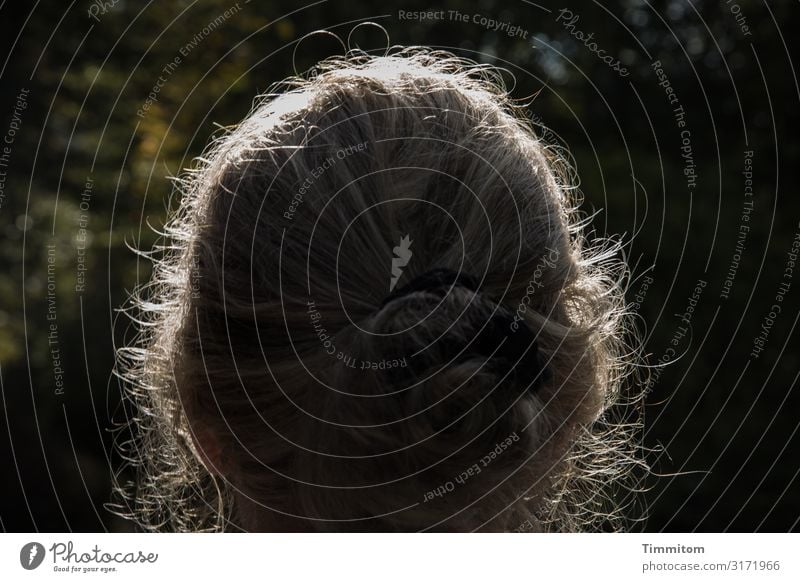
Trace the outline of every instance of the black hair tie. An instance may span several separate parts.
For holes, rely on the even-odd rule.
[[[485,357],[499,358],[506,361],[512,367],[511,371],[521,383],[530,382],[529,391],[533,392],[540,386],[551,379],[552,374],[542,361],[535,335],[524,320],[519,320],[517,326],[513,325],[515,319],[512,311],[503,304],[498,303],[498,308],[463,355],[464,360],[476,354]],[[432,292],[443,297],[449,288],[458,285],[479,294],[479,283],[477,278],[471,275],[444,268],[435,268],[420,275],[405,285],[396,289],[383,300],[381,308],[393,301],[416,292]]]
[[[404,286],[397,288],[385,298],[381,304],[381,308],[392,301],[415,292],[424,291],[433,291],[457,285],[470,289],[474,292],[478,291],[478,280],[474,277],[468,274],[444,268],[435,268],[424,273],[416,277]]]

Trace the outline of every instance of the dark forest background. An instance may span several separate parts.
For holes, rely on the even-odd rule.
[[[149,268],[127,245],[148,249],[157,239],[150,227],[163,225],[172,189],[168,178],[191,164],[217,127],[237,123],[270,84],[343,49],[332,37],[301,37],[324,28],[366,50],[380,50],[387,42],[379,28],[354,25],[371,20],[385,28],[392,44],[434,46],[507,68],[515,77],[514,97],[535,96],[530,115],[551,129],[550,139],[569,148],[597,234],[623,234],[633,272],[628,298],[637,305],[648,353],[654,365],[666,355],[698,281],[705,281],[687,335],[680,338],[670,365],[654,374],[646,411],[645,445],[655,450],[650,459],[656,473],[645,496],[649,517],[639,527],[646,531],[785,531],[797,528],[800,511],[798,445],[800,402],[797,334],[800,270],[791,281],[784,275],[800,222],[797,188],[799,89],[793,59],[797,48],[798,2],[653,1],[533,3],[521,0],[364,2],[215,1],[119,2],[1,2],[0,35],[7,48],[0,55],[0,140],[13,133],[0,206],[0,465],[2,472],[1,531],[124,531],[131,527],[108,512],[112,469],[121,465],[112,448],[112,420],[119,415],[119,385],[110,372],[127,324],[117,311],[134,285],[148,278]],[[688,188],[679,127],[653,65],[658,60],[685,112],[697,178],[694,188]],[[398,10],[457,10],[471,19],[418,21],[400,18]],[[628,70],[623,78],[571,33],[584,31]],[[743,223],[745,151],[752,151],[753,211]],[[515,38],[471,21],[475,14],[521,27]],[[728,297],[724,285],[736,253],[741,223],[750,226]],[[48,283],[55,283],[57,345],[50,331]],[[85,245],[85,288],[76,291],[79,251]],[[150,109],[138,115],[161,75],[166,79]],[[769,316],[781,283],[790,282],[775,318]],[[571,30],[558,18],[562,7],[580,17]],[[58,389],[52,346],[59,348],[63,390]],[[763,324],[770,330],[761,354],[752,355]],[[195,45],[169,74],[163,69],[191,43]],[[87,241],[78,240],[81,222],[90,231]],[[48,281],[48,244],[53,266]]]

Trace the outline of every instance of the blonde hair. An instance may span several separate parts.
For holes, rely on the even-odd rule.
[[[307,77],[286,80],[260,99],[243,122],[215,139],[196,167],[179,180],[183,199],[166,226],[150,282],[135,294],[133,309],[139,335],[119,352],[118,369],[136,413],[131,421],[135,436],[122,449],[139,474],[136,485],[118,487],[124,496],[119,511],[151,530],[293,529],[384,531],[571,531],[623,528],[637,468],[644,468],[635,439],[639,423],[635,408],[614,406],[639,401],[638,383],[631,381],[637,350],[629,332],[621,284],[627,273],[616,242],[587,239],[563,159],[537,137],[521,106],[510,100],[496,70],[441,52],[415,48],[394,50],[379,58],[356,52],[321,62]],[[500,304],[531,330],[550,379],[528,391],[531,381],[477,355],[448,362],[447,349],[470,342]],[[394,276],[397,287],[434,267],[469,273],[482,280],[479,292],[457,285],[441,296],[422,291],[407,293],[382,306]],[[202,451],[200,435],[212,435],[219,454]]]

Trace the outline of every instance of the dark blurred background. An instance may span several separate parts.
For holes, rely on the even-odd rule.
[[[797,53],[798,2],[652,1],[535,3],[521,0],[338,2],[245,1],[81,2],[1,2],[0,142],[0,465],[3,471],[0,530],[123,531],[131,527],[102,507],[110,500],[111,471],[122,464],[113,451],[113,419],[119,419],[119,385],[111,373],[114,353],[128,326],[117,310],[150,269],[126,245],[147,249],[157,240],[150,226],[162,226],[172,190],[169,180],[196,157],[216,128],[238,122],[270,84],[344,49],[332,36],[303,36],[322,28],[365,50],[381,51],[387,42],[383,30],[359,22],[380,23],[393,45],[429,45],[506,68],[514,97],[534,97],[530,117],[551,129],[546,138],[570,150],[597,235],[622,235],[633,274],[627,298],[636,307],[651,364],[670,363],[652,370],[644,439],[657,478],[648,481],[646,531],[784,531],[796,529],[800,518],[797,333],[800,273],[790,254],[800,231],[800,206],[796,190],[799,85],[790,55]],[[438,18],[420,21],[404,14],[421,10],[445,11]],[[746,159],[752,166],[752,197],[746,190]],[[484,18],[507,24],[488,30]],[[692,307],[690,326],[680,318]]]

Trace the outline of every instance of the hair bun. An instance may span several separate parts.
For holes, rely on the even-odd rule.
[[[466,343],[448,341],[448,337],[440,337],[443,362],[451,363],[473,357],[488,357],[487,365],[496,368],[499,362],[510,371],[514,379],[521,383],[527,382],[528,389],[532,392],[551,379],[551,373],[544,364],[540,355],[535,335],[525,321],[516,321],[511,310],[499,303],[473,335],[469,336]],[[480,291],[478,277],[444,268],[434,268],[416,277],[411,282],[393,291],[381,304],[382,309],[392,302],[415,293],[426,293],[434,295],[442,299],[456,287],[461,287],[475,294],[470,300],[470,305],[477,301],[482,302],[486,299]]]
[[[397,421],[405,427],[410,442],[425,442],[431,456],[426,462],[436,462],[458,450],[465,463],[485,446],[516,431],[523,431],[531,425],[532,416],[540,405],[534,394],[551,377],[541,357],[535,335],[525,322],[516,327],[512,311],[480,291],[478,278],[470,274],[437,267],[423,273],[390,294],[363,330],[354,333],[352,349],[379,361],[403,360],[404,365],[386,369],[375,384],[362,377],[351,377],[350,384],[365,390],[372,386],[391,394]]]

